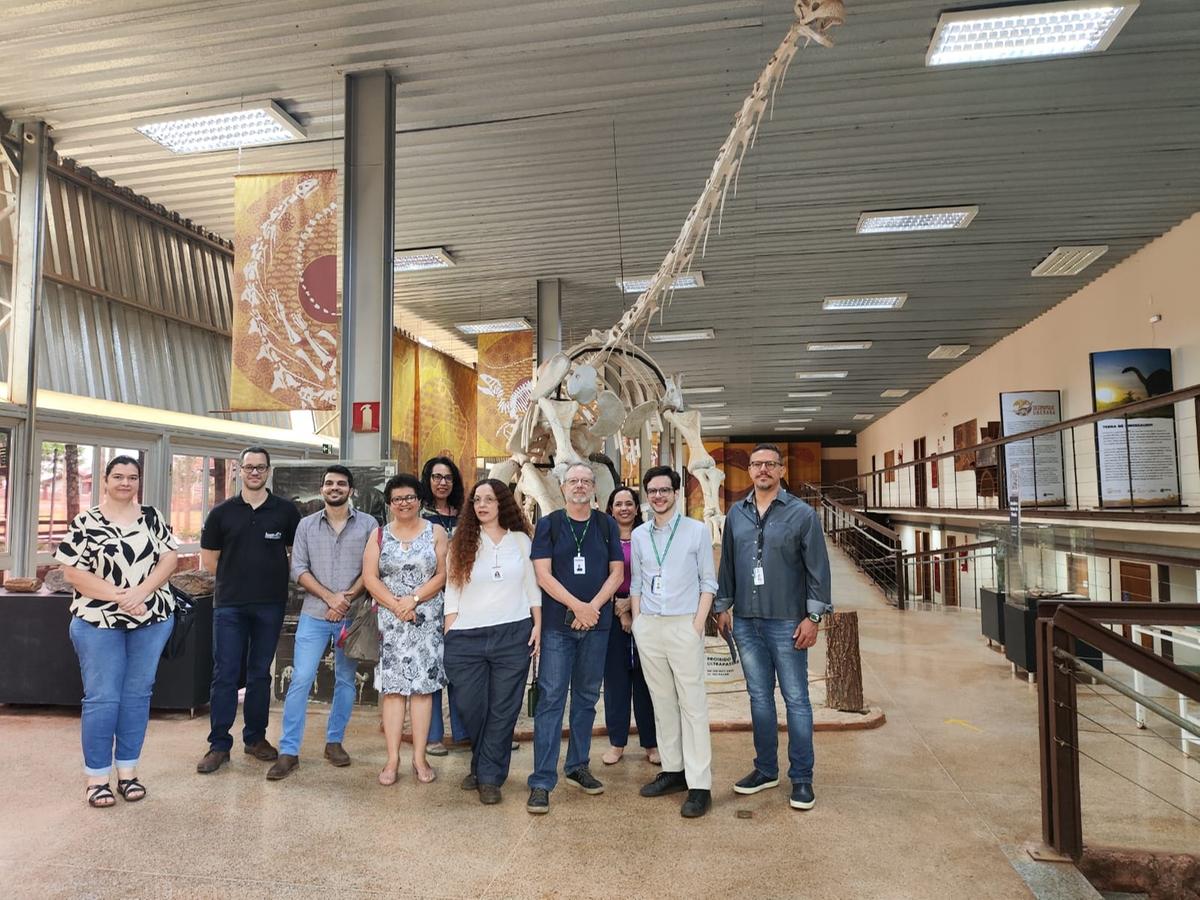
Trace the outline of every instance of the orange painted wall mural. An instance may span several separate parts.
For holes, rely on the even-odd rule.
[[[339,319],[337,280],[338,219],[337,212],[337,179],[335,170],[314,171],[240,176],[235,177],[235,245],[230,408],[236,410],[328,410],[337,408]]]
[[[418,469],[416,458],[417,388],[417,361],[419,346],[415,341],[397,331],[393,335],[392,354],[392,456],[397,461],[399,472],[413,472]]]
[[[787,482],[792,493],[797,493],[804,482],[818,486],[821,482],[821,446],[819,442],[791,442],[781,446],[785,455]]]
[[[507,457],[509,453],[506,444],[531,402],[532,379],[534,366],[533,331],[520,331],[478,335],[477,455],[485,457]]]
[[[476,471],[477,385],[476,371],[433,349],[417,347],[417,370],[418,376],[416,434],[414,468],[418,468],[429,457],[442,455],[453,459],[459,467],[467,484],[473,483]]]

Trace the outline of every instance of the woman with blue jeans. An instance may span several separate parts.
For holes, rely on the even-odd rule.
[[[143,799],[147,794],[136,773],[148,723],[151,696],[158,663],[173,626],[174,601],[167,582],[177,563],[177,542],[156,509],[139,505],[141,467],[136,459],[119,455],[105,467],[103,501],[75,517],[55,555],[73,592],[69,633],[79,658],[84,691],[81,724],[87,804],[103,809],[116,803],[109,781],[115,758],[118,792],[128,803]]]

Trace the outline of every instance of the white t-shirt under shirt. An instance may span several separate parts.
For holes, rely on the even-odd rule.
[[[481,529],[480,544],[469,580],[464,585],[456,586],[447,583],[444,594],[444,615],[458,614],[450,630],[465,630],[521,621],[530,617],[529,609],[542,605],[541,594],[530,557],[531,541],[525,533],[508,531],[497,545]]]

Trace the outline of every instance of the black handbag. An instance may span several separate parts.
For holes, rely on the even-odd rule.
[[[169,660],[177,658],[183,654],[187,638],[196,618],[196,603],[194,598],[189,594],[169,584],[174,601],[173,625],[171,633],[163,649],[162,658]]]
[[[540,699],[540,689],[538,681],[538,657],[534,656],[532,664],[532,679],[528,688],[527,701],[527,714],[531,717],[535,716],[537,706]]]

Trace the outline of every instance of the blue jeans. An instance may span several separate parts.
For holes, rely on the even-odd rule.
[[[332,622],[301,613],[295,637],[293,672],[284,704],[279,753],[298,757],[304,734],[308,698],[320,664],[332,642],[336,641],[344,624],[349,624],[349,620]],[[356,694],[355,686],[356,662],[345,657],[341,648],[335,646],[334,655],[335,686],[326,729],[326,742],[341,743],[351,714]]]
[[[609,640],[609,631],[551,629],[543,632],[538,674],[540,698],[534,717],[534,769],[528,779],[528,787],[553,790],[558,780],[557,769],[562,736],[561,732],[568,691],[570,695],[569,741],[564,771],[569,773],[588,765],[592,733]]]
[[[469,739],[468,730],[460,715],[455,695],[455,689],[453,684],[448,684],[446,692],[448,700],[452,739],[457,742]],[[439,743],[443,741],[445,734],[442,710],[442,703],[443,691],[439,690],[432,695],[432,716],[428,739],[428,743]]]
[[[271,668],[284,618],[285,606],[281,603],[262,603],[240,606],[221,606],[214,609],[213,630],[213,674],[210,698],[210,726],[209,743],[212,750],[230,752],[233,742],[230,731],[237,714],[239,676],[245,663],[245,698],[243,706],[243,741],[248,746],[265,739],[268,722],[271,685]]]
[[[120,770],[137,767],[147,728],[151,696],[161,653],[173,629],[173,618],[132,629],[98,628],[72,616],[68,633],[78,655],[84,691],[81,719],[82,744],[85,773],[90,776],[107,776],[115,763]]]
[[[811,783],[814,762],[812,709],[808,693],[807,650],[795,650],[793,636],[800,619],[741,618],[734,615],[733,635],[740,656],[750,698],[756,770],[771,778],[778,777],[778,725],[775,698],[776,678],[785,703],[788,732],[789,779],[794,783]]]

